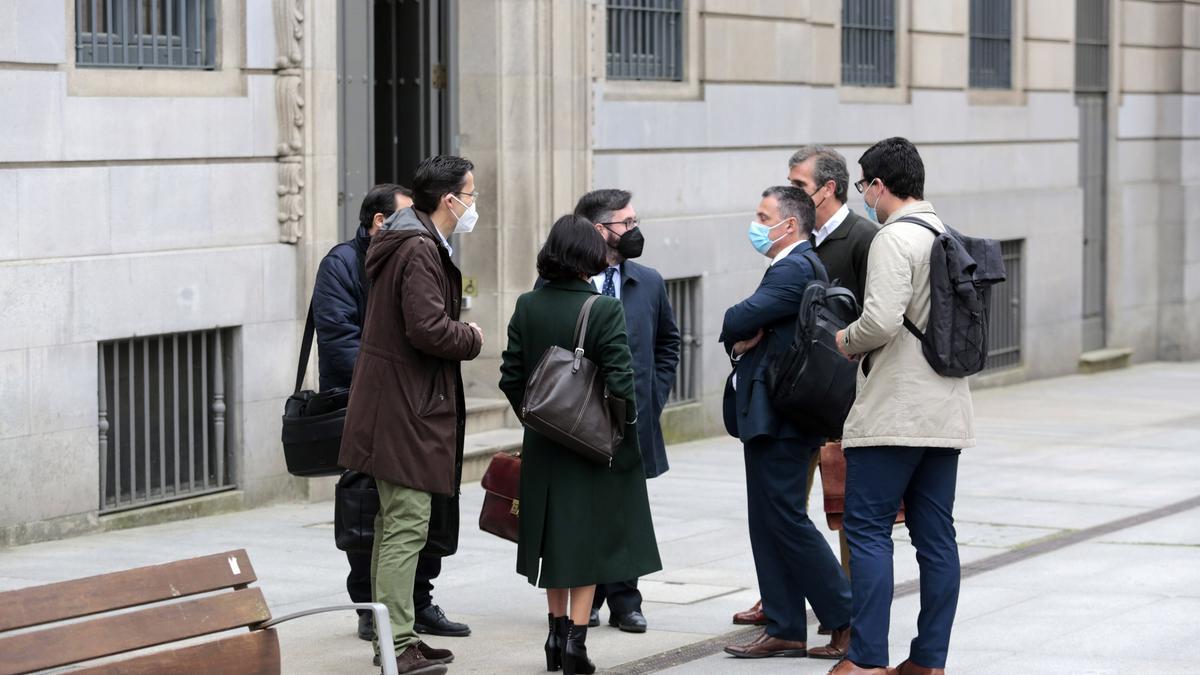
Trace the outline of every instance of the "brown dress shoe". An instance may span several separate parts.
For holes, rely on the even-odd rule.
[[[895,670],[895,675],[945,675],[944,668],[929,668],[915,664],[908,660],[904,660]]]
[[[763,612],[761,599],[750,609],[742,612],[735,613],[733,617],[733,624],[738,625],[764,625],[768,622],[764,612]]]
[[[431,663],[436,664],[448,664],[454,661],[454,654],[448,649],[435,648],[420,640],[416,646],[424,658]]]
[[[861,668],[848,659],[844,659],[839,662],[829,671],[829,675],[895,675],[895,671],[891,669],[879,668]]]
[[[844,659],[847,655],[850,642],[850,629],[848,625],[844,629],[832,631],[831,641],[828,645],[811,649],[807,652],[811,658],[838,660],[836,659]]]
[[[806,642],[782,640],[768,635],[764,630],[750,642],[745,644],[728,646],[723,650],[729,655],[740,658],[795,657],[805,657],[807,653]]]
[[[402,675],[444,675],[447,671],[447,667],[440,663],[432,663],[423,656],[418,646],[414,644],[406,648],[401,654],[396,657],[396,665],[398,673]]]

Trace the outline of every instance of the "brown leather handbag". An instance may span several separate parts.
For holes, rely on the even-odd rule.
[[[520,477],[521,461],[519,453],[515,455],[500,451],[492,459],[481,481],[481,487],[486,491],[479,519],[479,529],[516,543],[519,537],[519,511]]]
[[[600,295],[592,295],[584,304],[577,319],[574,340],[576,347],[573,353],[556,345],[546,350],[529,378],[521,410],[522,423],[528,428],[594,462],[611,466],[615,452],[623,440],[626,421],[626,402],[608,392],[604,376],[599,367],[585,356],[584,345],[590,311]]]

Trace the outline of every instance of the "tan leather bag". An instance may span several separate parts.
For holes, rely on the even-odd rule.
[[[846,472],[846,462],[842,445],[840,440],[833,440],[821,447],[819,464],[821,476],[824,505],[828,525],[831,530],[841,530],[843,524]],[[905,513],[903,501],[901,501],[895,523],[905,523]]]
[[[574,353],[555,345],[546,350],[529,378],[521,410],[522,423],[528,428],[574,451],[590,461],[611,466],[614,455],[623,440],[626,421],[626,401],[609,394],[603,373],[593,362],[585,357],[584,344],[590,310],[600,296],[592,295],[584,304],[577,319],[574,337]]]

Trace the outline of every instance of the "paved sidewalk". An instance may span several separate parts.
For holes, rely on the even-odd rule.
[[[963,454],[956,512],[962,561],[973,574],[964,580],[948,669],[951,673],[1194,673],[1200,656],[1200,499],[1200,363],[1148,365],[1102,375],[1070,377],[982,391],[975,395],[980,446]],[[672,471],[648,484],[665,570],[643,581],[650,632],[633,636],[604,627],[589,634],[589,651],[598,664],[615,672],[728,673],[825,673],[833,663],[804,659],[743,662],[719,654],[712,639],[733,630],[729,616],[757,599],[745,519],[745,497],[740,446],[723,438],[671,447]],[[345,558],[332,546],[332,504],[288,504],[208,518],[0,550],[0,590],[244,547],[248,550],[274,614],[344,601]],[[456,673],[537,673],[545,627],[545,600],[514,573],[515,546],[480,532],[473,524],[483,496],[477,484],[464,487],[460,554],[448,559],[433,595],[452,618],[472,624],[471,638],[429,640],[456,652]],[[323,614],[280,627],[285,673],[371,673],[371,646],[354,638],[354,617]],[[917,598],[911,594],[898,598],[892,611],[892,663],[902,660],[915,629]],[[916,578],[916,564],[902,528],[897,528],[896,583]],[[818,485],[812,498],[819,526],[824,530]],[[1189,501],[1171,515],[1156,518],[1155,510]]]

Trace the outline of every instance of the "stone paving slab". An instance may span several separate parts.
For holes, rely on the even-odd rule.
[[[1032,543],[1134,515],[1200,495],[1200,364],[1151,364],[1092,376],[1076,376],[981,391],[975,396],[980,446],[962,454],[956,511],[963,563],[1026,548]],[[1200,654],[1200,508],[1117,531],[965,579],[949,664],[953,673],[1190,673]],[[605,626],[589,634],[589,651],[602,667],[625,673],[640,659],[655,656],[674,673],[823,673],[833,664],[804,658],[743,662],[715,654],[669,667],[672,651],[731,632],[730,616],[758,599],[747,533],[741,448],[732,439],[721,438],[670,447],[673,470],[648,485],[665,570],[645,578],[649,633],[631,636]],[[274,614],[344,602],[345,557],[332,546],[332,504],[292,504],[0,550],[0,591],[237,548],[247,548]],[[434,597],[452,617],[472,624],[471,638],[429,640],[456,652],[452,673],[528,673],[540,670],[545,626],[544,596],[515,574],[515,545],[480,532],[473,524],[483,496],[477,485],[464,486],[460,553],[446,560]],[[370,646],[354,637],[354,616],[319,615],[279,627],[286,673],[372,673]],[[891,647],[894,660],[902,659],[915,627],[917,597],[899,597],[893,608]],[[896,583],[916,578],[915,557],[903,527],[896,528]],[[811,500],[818,525],[836,551],[836,533],[825,531],[818,482]]]

